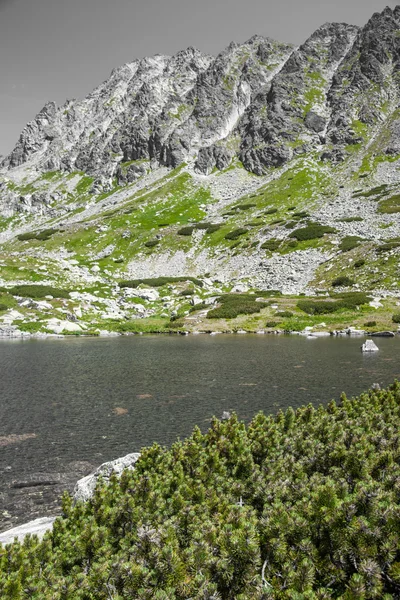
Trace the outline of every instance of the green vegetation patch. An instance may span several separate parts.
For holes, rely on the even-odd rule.
[[[194,230],[195,230],[195,226],[186,226],[178,230],[177,234],[183,236],[191,236]]]
[[[381,253],[382,252],[387,252],[397,248],[400,247],[400,242],[398,241],[389,241],[385,243],[380,245],[376,248],[377,252]]]
[[[309,223],[306,227],[300,228],[295,230],[289,234],[289,237],[295,238],[299,241],[303,241],[321,238],[326,234],[331,233],[336,233],[336,229],[332,227],[326,226],[316,223]]]
[[[40,542],[35,535],[0,549],[0,598],[50,600],[57,598],[84,600],[138,599],[177,600],[195,599],[280,600],[331,598],[350,600],[397,598],[400,583],[398,545],[400,534],[398,488],[400,477],[398,434],[400,423],[400,386],[397,382],[384,391],[370,391],[350,400],[343,394],[339,403],[332,401],[326,406],[292,408],[267,416],[259,412],[247,427],[234,415],[222,422],[214,418],[205,435],[197,427],[188,439],[174,443],[169,450],[156,444],[143,450],[134,470],[127,470],[119,477],[113,474],[108,485],[100,482],[91,501],[74,505],[68,493],[63,496],[63,514]]]
[[[353,217],[348,217],[340,219],[340,222],[350,223],[353,222],[362,222],[363,220],[363,218],[359,216],[351,216]]]
[[[54,234],[59,232],[61,230],[52,228],[48,228],[39,232],[28,232],[18,235],[17,238],[20,241],[28,241],[33,240],[46,241],[51,238]]]
[[[372,321],[368,321],[364,323],[364,327],[369,327],[367,328],[375,327],[377,324],[377,322],[373,320],[374,321],[370,320]]]
[[[194,230],[205,230],[207,234],[211,234],[217,231],[221,228],[222,224],[217,224],[209,223],[203,222],[205,223],[196,223],[189,226],[186,226],[177,231],[178,235],[187,236],[191,236]]]
[[[261,246],[261,248],[266,250],[273,251],[271,252],[278,250],[281,245],[282,241],[282,240],[275,239],[271,239],[264,242]]]
[[[300,219],[305,218],[311,217],[310,216],[310,214],[306,211],[298,211],[300,212],[295,212],[293,213],[293,217],[296,217]]]
[[[365,259],[358,259],[354,264],[354,268],[358,269],[364,266],[366,262]]]
[[[144,246],[148,248],[152,248],[156,246],[160,243],[160,240],[158,239],[152,239],[154,240],[150,240],[146,242],[145,242]]]
[[[9,289],[8,292],[13,295],[17,296],[35,298],[43,298],[46,296],[52,296],[55,298],[61,298],[68,299],[70,298],[68,290],[45,285],[41,285],[27,284],[26,285],[20,284],[22,285],[17,285]]]
[[[238,228],[226,234],[224,239],[229,240],[235,240],[239,238],[239,237],[248,233],[248,229],[242,228]]]
[[[332,286],[335,287],[346,287],[354,285],[355,282],[347,276],[339,276],[332,281]]]
[[[137,288],[140,284],[146,285],[152,287],[161,287],[168,284],[178,283],[191,281],[191,282],[200,287],[203,287],[203,282],[199,279],[192,277],[169,277],[165,276],[163,277],[153,278],[149,278],[130,280],[124,280],[119,283],[121,288]]]
[[[366,192],[365,192],[361,190],[355,190],[353,194],[353,198],[360,198],[358,197],[368,198],[373,197],[380,196],[383,194],[387,193],[387,184],[383,184],[381,185],[373,188]]]
[[[389,214],[396,213],[400,212],[400,194],[398,194],[386,199],[379,202],[378,211],[380,213]]]
[[[297,302],[297,307],[304,312],[310,315],[328,314],[334,313],[340,310],[353,310],[357,307],[366,304],[371,301],[372,298],[368,296],[363,292],[348,292],[350,293],[345,293],[333,295],[331,299],[323,300],[301,300]]]
[[[339,246],[339,250],[346,252],[350,251],[355,248],[359,246],[360,242],[364,239],[358,236],[345,236],[341,241]]]
[[[204,310],[209,308],[209,305],[204,302],[202,302],[196,304],[189,309],[189,312],[192,313],[200,310]]]
[[[247,203],[243,204],[240,204],[235,206],[234,208],[235,208],[242,211],[246,211],[251,209],[252,208],[256,207],[256,204],[252,203]]]
[[[261,309],[267,307],[270,303],[260,302],[256,302],[257,295],[249,294],[237,294],[234,293],[230,294],[225,294],[219,297],[218,300],[220,306],[211,310],[207,314],[207,318],[214,319],[226,318],[230,319],[235,318],[241,314],[247,315],[252,314],[259,313]]]

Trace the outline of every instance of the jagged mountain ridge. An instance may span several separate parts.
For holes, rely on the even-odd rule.
[[[40,156],[40,167],[45,170],[64,169],[69,171],[83,170],[90,174],[115,175],[119,162],[143,159],[156,159],[160,164],[175,167],[185,160],[197,149],[210,146],[230,133],[251,100],[251,96],[270,79],[274,70],[267,68],[277,60],[280,67],[290,48],[262,38],[255,38],[240,46],[233,44],[214,60],[191,47],[173,57],[159,56],[143,59],[114,70],[110,78],[80,103],[72,101],[59,108],[53,103],[47,104],[33,121],[27,125],[16,147],[4,164],[14,167]]]
[[[2,164],[11,168],[33,160],[44,170],[80,170],[103,177],[117,175],[119,163],[141,159],[152,159],[170,168],[194,159],[199,171],[207,174],[215,167],[225,169],[236,155],[249,171],[261,174],[268,168],[286,163],[293,157],[325,144],[322,154],[327,159],[343,160],[345,146],[357,143],[360,137],[351,127],[355,120],[372,129],[380,123],[379,108],[388,103],[387,110],[398,104],[398,73],[400,50],[400,6],[374,15],[364,28],[343,24],[324,24],[299,49],[258,36],[241,45],[232,44],[214,59],[190,48],[172,57],[158,56],[134,61],[114,70],[110,78],[82,101],[67,101],[61,108],[49,102],[22,133],[19,142]],[[361,90],[364,96],[361,103],[358,97]]]

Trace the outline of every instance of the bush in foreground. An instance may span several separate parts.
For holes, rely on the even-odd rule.
[[[349,401],[343,394],[340,402],[317,408],[310,405],[269,416],[259,413],[247,427],[234,416],[223,422],[214,419],[206,435],[196,428],[191,437],[166,449],[156,444],[144,450],[134,472],[124,472],[120,479],[113,476],[108,486],[99,485],[91,501],[73,506],[70,497],[64,496],[64,518],[59,518],[40,544],[35,536],[0,550],[0,597],[5,599],[76,600],[144,599],[179,600],[220,598],[224,600],[315,600],[336,598],[343,600],[388,600],[400,597],[400,435],[400,386],[397,382],[387,390],[366,393]]]

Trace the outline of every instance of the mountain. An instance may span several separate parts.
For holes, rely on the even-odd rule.
[[[0,171],[0,283],[3,287],[4,320],[30,322],[32,331],[62,315],[82,321],[83,328],[140,318],[164,319],[184,315],[187,323],[190,297],[203,306],[223,292],[276,290],[289,297],[361,290],[385,300],[386,313],[395,309],[399,275],[400,153],[400,6],[374,14],[364,27],[335,23],[324,24],[298,48],[256,35],[244,44],[232,44],[215,58],[190,48],[171,57],[159,55],[134,61],[114,70],[108,79],[83,100],[69,100],[61,107],[50,101],[24,129],[12,152],[2,160]],[[32,284],[73,291],[73,306],[66,298],[43,308],[15,292],[18,286]],[[184,278],[181,283],[171,280],[159,288],[121,287],[120,282],[161,277]],[[21,316],[10,317],[11,309]]]

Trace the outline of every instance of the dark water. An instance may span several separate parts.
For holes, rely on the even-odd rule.
[[[0,500],[10,513],[27,493],[12,492],[14,481],[24,481],[33,473],[76,473],[130,452],[137,451],[155,441],[166,444],[189,434],[196,423],[204,430],[213,415],[221,416],[224,410],[236,411],[242,419],[250,420],[257,411],[276,412],[279,407],[298,406],[310,402],[317,404],[338,398],[343,390],[349,395],[357,394],[376,382],[385,385],[400,377],[400,338],[376,339],[380,353],[365,356],[359,351],[363,338],[323,338],[311,340],[295,336],[139,336],[108,339],[82,339],[0,342],[0,471]],[[37,501],[46,508],[50,496],[36,490],[29,511],[36,514]],[[36,436],[20,441],[9,436],[25,434]]]

